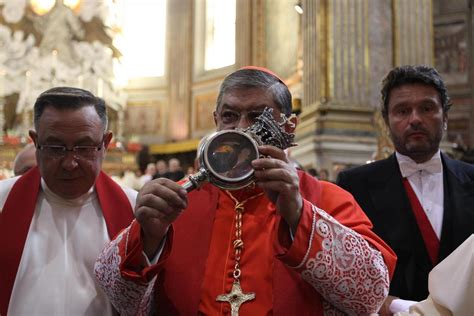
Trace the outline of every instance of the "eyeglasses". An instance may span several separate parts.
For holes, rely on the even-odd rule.
[[[256,121],[257,117],[261,115],[263,111],[261,110],[257,110],[246,112],[248,111],[239,111],[228,109],[222,109],[218,114],[221,120],[224,124],[236,124],[240,121],[242,116],[243,116],[252,124]]]
[[[52,158],[62,158],[66,156],[69,151],[73,152],[73,156],[77,159],[90,159],[95,158],[97,152],[103,148],[103,139],[99,145],[91,146],[73,146],[72,148],[68,148],[63,145],[37,145],[37,149],[41,151],[46,155]]]

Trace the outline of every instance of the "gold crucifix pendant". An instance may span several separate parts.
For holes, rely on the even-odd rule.
[[[216,301],[225,302],[230,303],[231,307],[231,316],[238,316],[239,309],[242,304],[255,298],[255,293],[243,293],[239,281],[234,281],[231,291],[227,294],[222,294],[217,296]]]

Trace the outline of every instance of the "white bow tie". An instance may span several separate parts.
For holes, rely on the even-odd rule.
[[[438,173],[442,172],[442,166],[441,159],[434,158],[424,163],[419,164],[413,161],[399,161],[400,170],[403,177],[408,177],[419,171],[425,171],[432,174]]]

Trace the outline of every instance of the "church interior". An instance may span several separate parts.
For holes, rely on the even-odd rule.
[[[17,152],[29,142],[28,131],[33,128],[33,103],[40,93],[54,86],[75,86],[89,90],[106,101],[114,138],[103,166],[109,174],[117,176],[128,170],[136,170],[160,159],[179,158],[183,169],[193,165],[199,141],[215,129],[212,117],[220,83],[227,74],[246,65],[263,66],[277,73],[289,87],[293,97],[293,110],[298,116],[299,123],[296,132],[297,146],[290,149],[290,156],[305,169],[327,170],[329,180],[334,180],[339,170],[388,156],[393,150],[379,110],[381,80],[393,67],[408,64],[425,64],[435,66],[444,78],[453,103],[449,116],[448,129],[443,141],[442,149],[456,158],[474,163],[474,32],[474,0],[172,0],[2,0],[0,6],[0,165],[6,177]]]

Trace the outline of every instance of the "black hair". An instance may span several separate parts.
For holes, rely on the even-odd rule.
[[[387,120],[388,114],[388,105],[391,91],[395,88],[407,84],[419,83],[431,86],[437,90],[441,101],[443,112],[446,113],[451,107],[450,99],[445,85],[440,75],[436,69],[432,67],[424,65],[406,65],[398,67],[391,70],[383,80],[381,92],[382,96],[382,105],[381,109],[383,117]]]
[[[74,110],[79,109],[85,106],[93,106],[102,122],[104,131],[107,129],[108,119],[106,107],[104,100],[95,96],[90,92],[83,89],[71,87],[54,87],[40,94],[34,105],[34,125],[36,130],[38,130],[39,121],[45,108],[50,106],[60,110]]]

